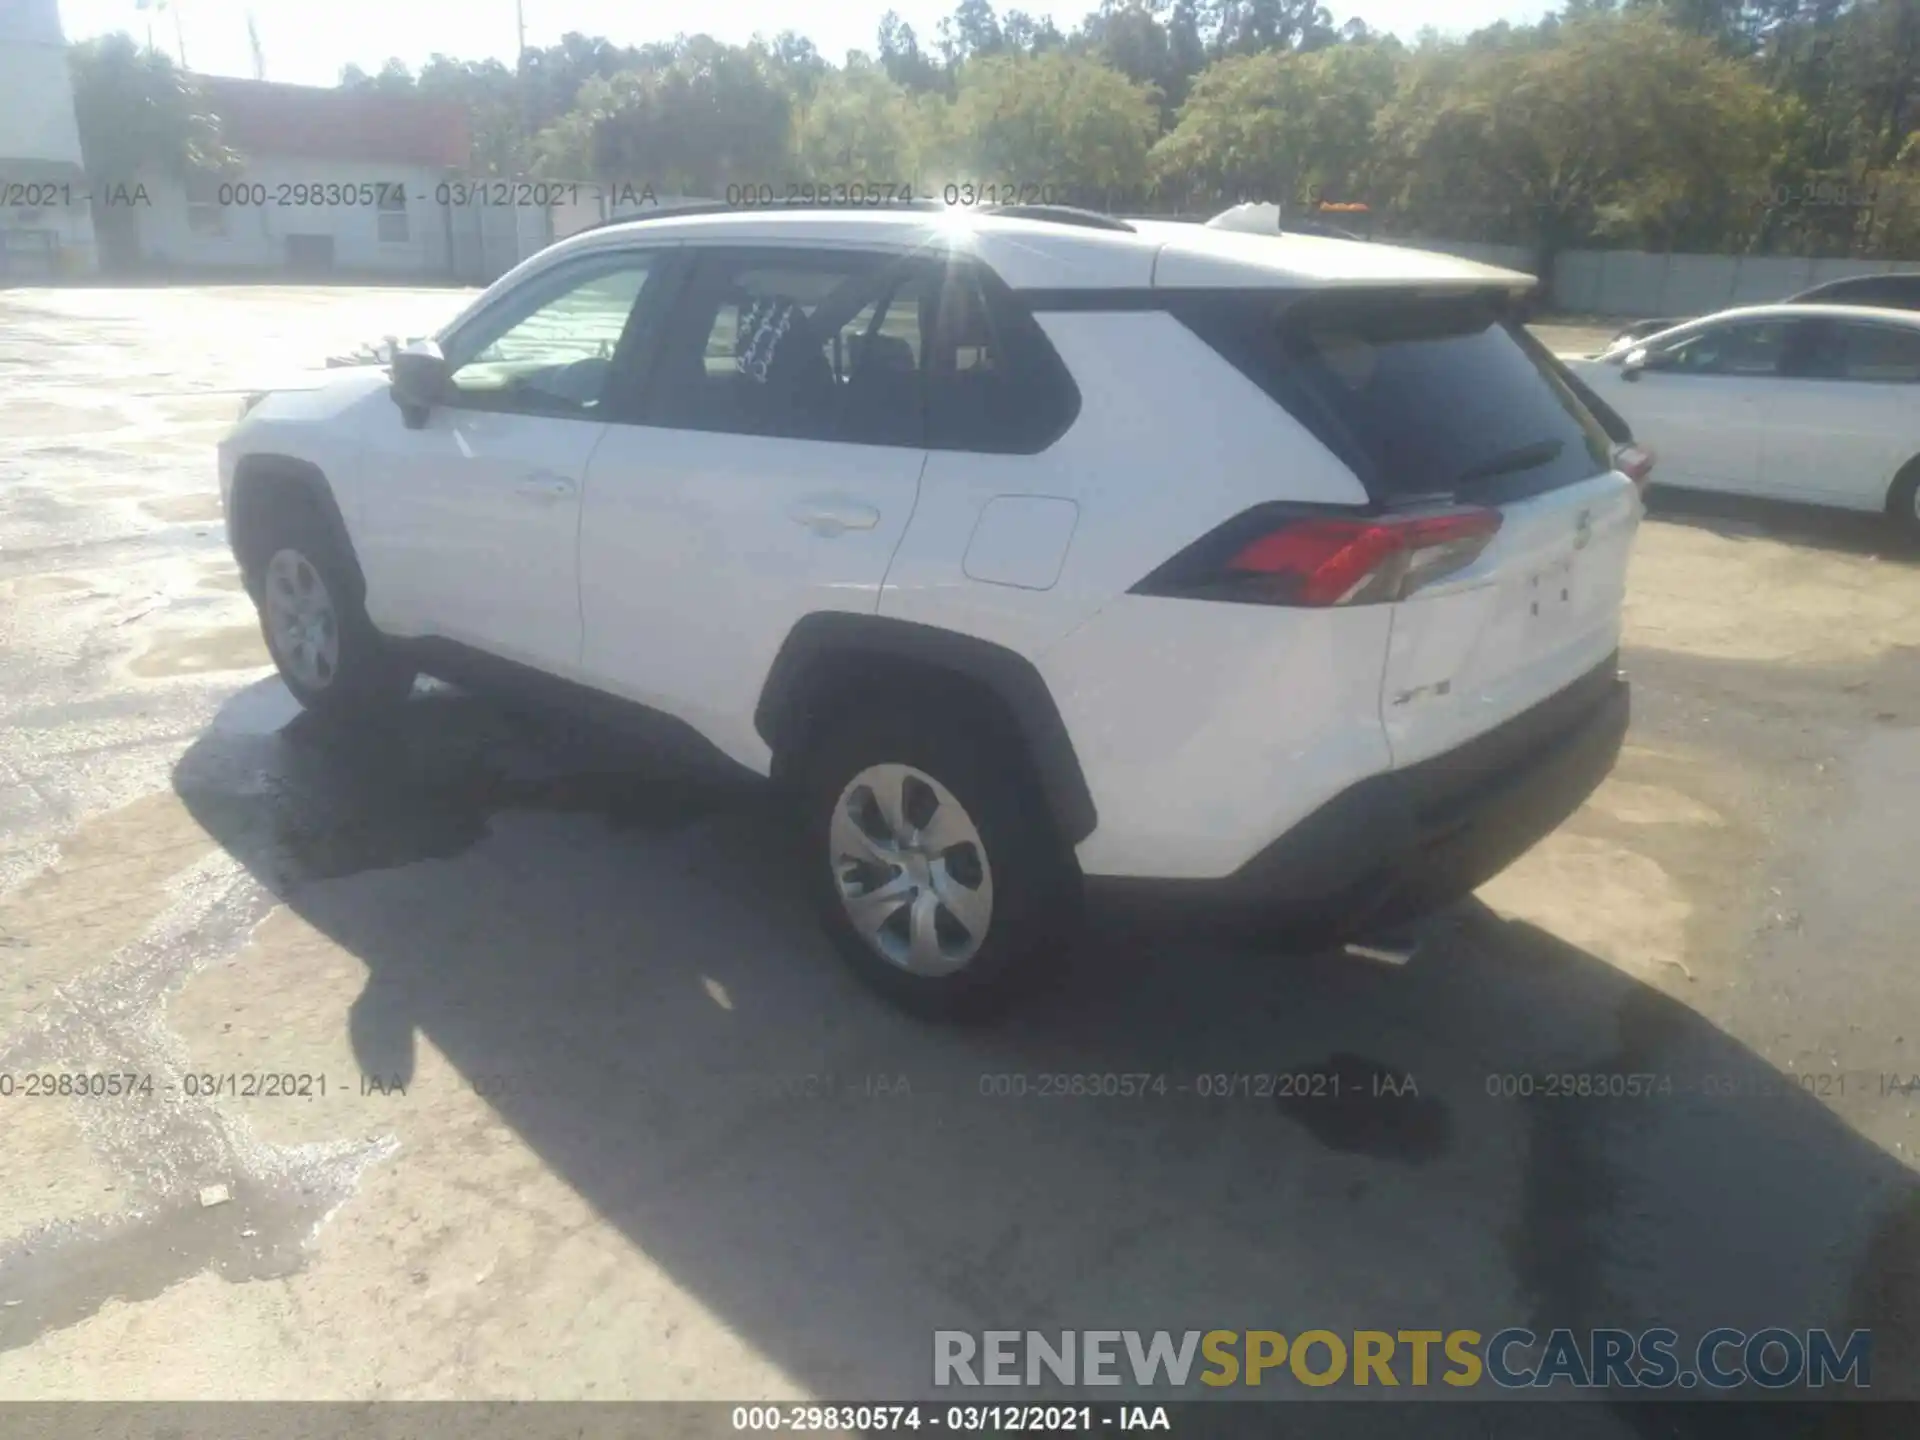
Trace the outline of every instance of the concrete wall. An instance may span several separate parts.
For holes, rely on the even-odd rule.
[[[1381,235],[1376,237],[1376,242],[1428,250],[1530,274],[1534,273],[1534,254],[1528,247],[1430,237],[1390,237]]]
[[[1690,316],[1745,304],[1769,303],[1827,281],[1859,274],[1920,271],[1920,260],[1896,261],[1844,259],[1810,259],[1782,256],[1740,256],[1575,250],[1557,257],[1552,304],[1563,312],[1629,317]],[[1532,272],[1531,261],[1515,267]]]
[[[439,169],[375,163],[256,157],[249,161],[245,172],[214,183],[210,192],[217,203],[220,184],[264,186],[268,203],[218,206],[219,232],[194,228],[186,188],[171,178],[149,174],[139,177],[149,201],[132,206],[140,259],[150,266],[184,269],[270,269],[288,266],[288,236],[323,235],[333,240],[332,268],[343,273],[444,278],[451,274],[448,207],[436,201],[436,187],[448,177]],[[357,185],[403,185],[407,196],[407,237],[382,238],[378,206],[281,204],[279,186]]]
[[[484,286],[506,273],[522,260],[544,248],[555,236],[551,211],[540,206],[511,206],[468,205],[452,208],[447,221],[452,243],[452,276],[463,283]]]

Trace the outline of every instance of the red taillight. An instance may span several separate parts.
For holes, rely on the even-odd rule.
[[[1644,490],[1649,481],[1655,458],[1654,452],[1648,448],[1635,444],[1622,444],[1614,447],[1613,460],[1615,468],[1626,475],[1640,489]]]
[[[1363,519],[1302,519],[1281,525],[1241,546],[1225,564],[1227,579],[1255,592],[1241,597],[1279,604],[1316,607],[1398,601],[1420,586],[1467,566],[1483,551],[1502,524],[1498,510],[1471,508],[1417,515]]]

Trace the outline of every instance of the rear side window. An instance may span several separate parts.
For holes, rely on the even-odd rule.
[[[1889,383],[1920,383],[1920,328],[1908,329],[1885,325],[1849,324],[1840,327],[1843,349],[1843,376],[1849,380]]]
[[[928,388],[928,443],[931,448],[995,454],[1035,454],[1051,446],[1076,420],[1082,400],[1070,374],[1033,317],[1003,285],[976,266],[956,261],[947,265],[942,276],[938,321],[925,359]]]
[[[1610,469],[1610,446],[1604,429],[1556,372],[1558,368],[1516,337],[1494,302],[1480,297],[1428,297],[1399,293],[1313,297],[1290,304],[1269,297],[1211,296],[1178,306],[1179,317],[1350,465],[1376,503],[1444,496],[1496,504],[1579,482]]]

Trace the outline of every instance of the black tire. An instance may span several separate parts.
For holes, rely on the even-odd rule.
[[[355,723],[389,714],[410,694],[417,672],[374,627],[366,615],[356,564],[315,503],[297,490],[275,495],[251,540],[247,579],[261,621],[263,638],[285,684],[305,709],[332,720]],[[269,618],[267,587],[274,558],[288,551],[304,560],[325,590],[337,621],[338,647],[337,661],[316,684],[282,649]]]
[[[1909,545],[1920,547],[1920,457],[1915,457],[1900,473],[1890,490],[1887,508],[1889,518],[1897,534]]]
[[[1070,945],[1080,910],[1081,880],[1071,852],[1055,831],[1030,767],[1004,726],[983,706],[926,704],[875,712],[848,706],[813,727],[814,738],[793,768],[793,796],[799,807],[802,874],[824,929],[859,978],[895,1005],[925,1020],[976,1021],[995,1017],[1052,975]],[[918,974],[883,956],[854,924],[842,896],[831,833],[841,796],[862,772],[882,764],[904,765],[935,781],[957,801],[978,835],[991,883],[991,913],[978,948],[961,967],[945,975]],[[952,864],[972,868],[960,846]]]

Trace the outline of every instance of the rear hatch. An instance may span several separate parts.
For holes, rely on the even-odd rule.
[[[1380,716],[1397,766],[1444,752],[1538,704],[1607,659],[1619,644],[1626,571],[1641,508],[1633,483],[1612,465],[1613,440],[1568,384],[1550,355],[1511,321],[1501,293],[1432,287],[1314,291],[1290,300],[1228,305],[1223,296],[1190,313],[1188,321],[1354,469],[1381,518],[1440,516],[1453,538],[1426,562],[1417,551],[1390,588],[1362,585],[1344,603],[1389,603],[1393,612],[1380,696]]]

